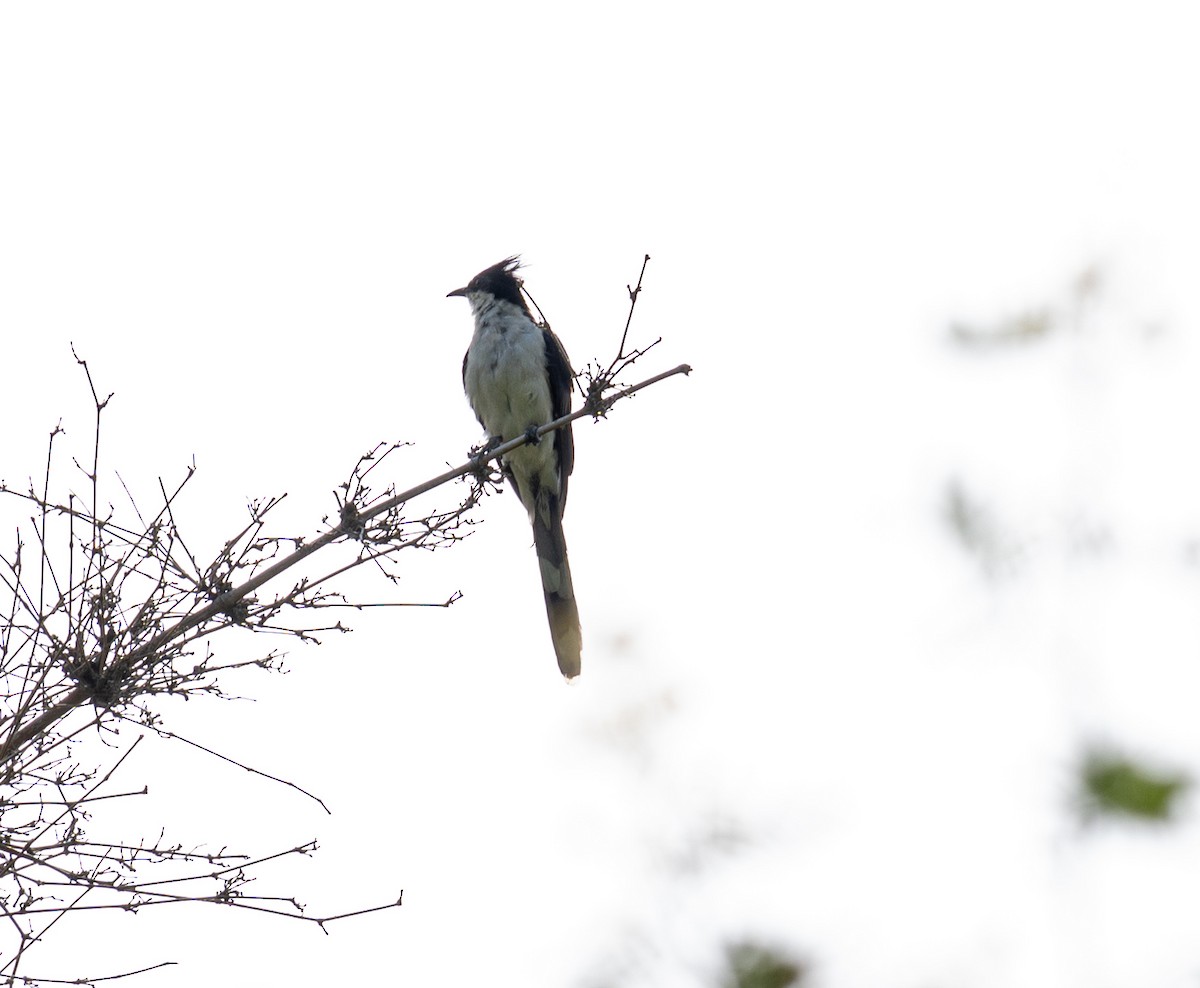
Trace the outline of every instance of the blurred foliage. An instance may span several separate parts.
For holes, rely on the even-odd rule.
[[[806,973],[804,965],[780,950],[749,941],[730,943],[725,948],[725,959],[726,969],[719,983],[720,988],[785,988],[799,984]]]
[[[1179,800],[1190,789],[1191,781],[1182,773],[1158,771],[1124,756],[1108,751],[1096,749],[1086,753],[1080,772],[1080,800],[1085,821],[1101,817],[1131,817],[1142,820],[1160,822],[1168,821],[1176,811]]]
[[[986,325],[963,321],[952,321],[949,326],[949,336],[952,343],[964,349],[982,352],[1031,344],[1046,340],[1053,334],[1065,329],[1082,330],[1085,313],[1104,288],[1105,276],[1099,265],[1093,264],[1086,267],[1073,279],[1064,298],[1056,304],[1027,309],[1017,314]]]
[[[999,524],[993,511],[956,479],[947,482],[943,505],[943,518],[959,542],[980,564],[986,576],[996,578],[1011,574],[1017,567],[1022,551],[1020,543]]]
[[[1057,324],[1049,309],[1030,310],[1017,316],[1003,320],[997,324],[984,327],[962,322],[951,322],[949,332],[952,342],[965,348],[977,349],[1001,347],[1035,342],[1048,337]]]
[[[749,829],[737,818],[721,812],[708,811],[702,813],[695,825],[660,848],[657,855],[661,864],[678,875],[698,876],[719,862],[739,854],[755,844],[756,839]]]

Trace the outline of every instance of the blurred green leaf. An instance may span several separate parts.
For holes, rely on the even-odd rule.
[[[1157,771],[1126,757],[1108,751],[1094,750],[1086,754],[1081,771],[1082,805],[1085,818],[1101,816],[1126,816],[1151,821],[1165,821],[1170,819],[1180,798],[1192,785],[1185,774]]]
[[[751,942],[739,942],[726,945],[726,970],[720,983],[721,988],[785,988],[799,984],[806,972],[803,964],[778,949]]]

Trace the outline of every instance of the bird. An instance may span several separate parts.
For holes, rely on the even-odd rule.
[[[502,457],[501,469],[530,515],[551,636],[561,674],[569,681],[581,672],[582,637],[562,523],[570,476],[574,465],[574,443],[570,424],[537,438],[536,428],[571,412],[574,373],[562,343],[549,327],[535,322],[523,295],[519,256],[511,256],[476,274],[465,287],[450,291],[446,297],[466,297],[474,318],[474,332],[462,364],[463,385],[469,404],[494,446],[525,434],[531,441]]]

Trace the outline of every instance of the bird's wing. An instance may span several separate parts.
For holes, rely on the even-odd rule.
[[[545,351],[553,420],[569,414],[571,410],[574,378],[569,359],[560,340],[550,329],[544,328]],[[574,451],[572,430],[570,424],[557,431],[556,447],[559,455],[560,510],[565,507],[567,491],[567,479],[573,470]]]

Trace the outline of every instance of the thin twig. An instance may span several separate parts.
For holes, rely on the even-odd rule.
[[[229,763],[248,772],[289,787],[317,802],[324,809],[327,814],[332,815],[331,811],[322,799],[297,784],[270,774],[247,765],[231,757],[218,752],[204,745],[156,725],[152,725],[151,729],[161,736],[173,739],[203,751],[221,760]],[[131,723],[136,723],[118,712],[114,712],[118,716]]]
[[[28,975],[22,976],[21,980],[28,984],[44,984],[87,985],[100,982],[116,980],[156,970],[164,967],[177,965],[177,961],[165,961],[142,968],[114,975],[102,976],[92,976],[67,980]]]

